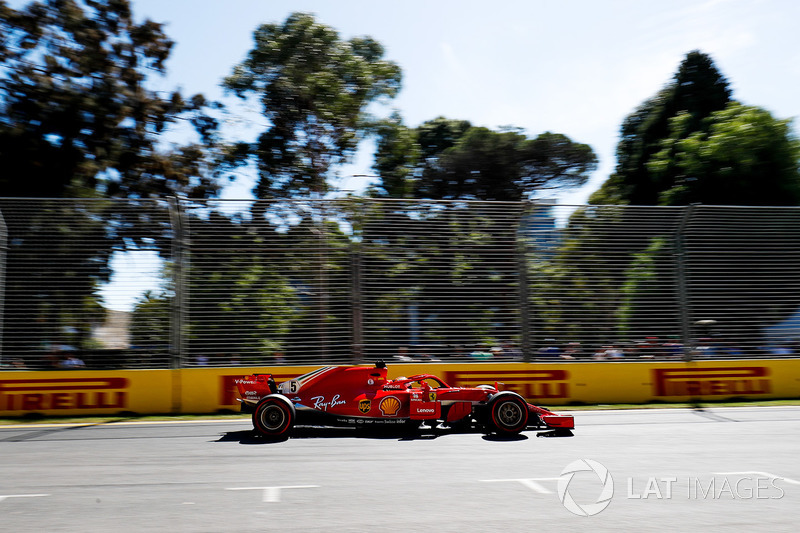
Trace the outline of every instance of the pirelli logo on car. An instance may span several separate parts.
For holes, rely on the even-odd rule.
[[[545,399],[568,398],[569,394],[568,372],[564,370],[541,370],[499,371],[495,370],[487,371],[475,371],[467,370],[445,371],[444,378],[449,385],[459,387],[475,387],[482,384],[492,385],[496,382],[503,383],[502,389],[513,391],[528,399]]]
[[[652,369],[654,396],[726,396],[760,394],[769,394],[772,390],[772,384],[769,375],[769,368],[761,366],[744,366],[738,367],[676,368],[660,368]]]
[[[127,378],[111,377],[100,377],[98,378],[68,378],[12,379],[0,380],[0,409],[12,411],[29,411],[69,409],[119,409],[127,407],[129,382]]]

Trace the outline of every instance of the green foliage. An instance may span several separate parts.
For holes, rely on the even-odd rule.
[[[374,168],[382,177],[381,191],[377,191],[378,195],[393,197],[410,197],[436,199],[467,199],[513,201],[530,197],[541,187],[570,187],[582,185],[596,166],[596,158],[590,147],[572,141],[563,135],[546,132],[530,140],[517,129],[498,131],[473,126],[467,121],[448,120],[442,117],[427,122],[415,129],[409,129],[395,116],[378,128],[379,141]]]
[[[724,205],[800,205],[799,143],[791,132],[790,121],[776,119],[761,108],[744,106],[732,100],[728,83],[707,55],[695,51],[688,54],[670,83],[626,118],[622,125],[615,172],[590,198],[590,204],[619,204],[677,206],[696,203]],[[668,230],[669,211],[664,211],[665,223],[662,233],[636,235],[635,231],[642,223],[633,210],[618,223],[631,233],[619,251],[622,255],[618,265],[608,267],[615,272],[607,287],[621,295],[612,299],[619,333],[624,336],[651,334],[664,323],[677,314],[677,293],[671,289],[673,277],[669,272],[671,262],[666,244],[686,237]],[[727,227],[714,237],[692,236],[695,241],[707,242],[714,259],[694,253],[692,262],[706,261],[715,274],[707,288],[698,281],[692,292],[704,300],[703,312],[723,323],[730,332],[754,338],[761,333],[753,330],[751,317],[770,309],[772,313],[789,313],[791,309],[775,310],[774,299],[754,298],[749,312],[718,299],[721,294],[741,295],[743,279],[753,282],[749,274],[766,267],[772,248],[757,256],[747,251],[763,239],[740,242],[723,251],[719,244],[722,239],[736,239]],[[612,244],[603,234],[593,230],[581,238],[592,239],[605,250]],[[747,273],[728,274],[746,264]]]
[[[545,253],[534,248],[528,250],[532,328],[539,343],[547,337],[567,336],[559,339],[563,341],[579,339],[593,346],[616,341],[616,333],[612,328],[598,329],[595,324],[609,324],[609,309],[615,309],[620,297],[619,287],[624,283],[624,272],[615,259],[628,234],[624,225],[625,209],[615,206],[579,208],[571,215],[567,229],[560,235],[561,241],[556,248]]]
[[[617,310],[618,320],[618,329],[622,338],[627,338],[632,332],[634,320],[646,314],[646,310],[640,309],[637,305],[643,301],[647,302],[647,297],[653,293],[658,286],[656,282],[658,274],[656,263],[664,255],[665,251],[671,251],[669,244],[664,237],[654,237],[649,245],[643,252],[634,254],[625,277],[625,281],[622,287],[622,299]]]
[[[161,247],[170,236],[170,227],[140,199],[180,195],[197,198],[215,195],[219,186],[211,169],[217,122],[207,114],[209,105],[200,94],[186,100],[180,93],[164,94],[148,89],[150,76],[163,74],[173,44],[160,25],[151,21],[135,22],[129,0],[46,0],[33,2],[17,11],[0,2],[0,197],[72,198],[91,199],[74,205],[30,204],[28,210],[16,211],[14,201],[2,206],[9,223],[10,245],[7,268],[6,343],[30,343],[30,337],[57,342],[63,331],[77,331],[67,343],[86,348],[91,324],[104,319],[95,288],[109,278],[109,261],[114,251],[135,244],[140,247]],[[190,126],[198,133],[194,144],[166,146],[162,143],[162,134],[170,129]],[[125,198],[133,201],[131,210],[100,198]],[[31,264],[38,282],[31,299]]]
[[[128,0],[48,0],[33,2],[19,12],[4,5],[0,11],[0,133],[0,196],[47,197],[145,197],[179,193],[192,197],[205,197],[214,194],[218,188],[208,169],[207,149],[214,141],[215,121],[204,113],[206,102],[200,94],[186,101],[178,92],[163,96],[146,88],[149,72],[162,73],[173,43],[153,21],[135,24]],[[158,146],[160,135],[181,117],[196,127],[205,146],[196,144],[164,150]]]
[[[239,144],[230,150],[228,164],[236,164],[254,156],[258,163],[259,181],[254,192],[258,198],[276,198],[327,193],[329,171],[351,155],[370,122],[365,108],[372,102],[385,97],[394,97],[400,88],[401,72],[395,63],[383,59],[384,49],[379,43],[366,36],[343,41],[334,29],[316,21],[311,14],[294,13],[282,24],[263,24],[254,32],[254,46],[247,57],[224,82],[224,86],[239,97],[257,96],[270,125],[252,145]]]
[[[140,298],[135,306],[131,321],[131,344],[135,347],[141,349],[148,354],[160,352],[165,353],[168,349],[171,337],[170,325],[171,321],[172,297],[168,290],[162,291],[146,291]]]
[[[112,250],[107,246],[107,229],[101,216],[102,208],[95,202],[86,202],[76,206],[32,200],[0,199],[0,212],[7,227],[9,239],[4,281],[4,347],[23,353],[39,345],[55,345],[64,344],[80,348],[86,347],[93,326],[104,321],[104,313],[95,294],[98,284],[107,280],[110,272],[107,266]]]
[[[417,132],[403,125],[401,117],[396,112],[388,119],[378,124],[375,129],[378,139],[374,168],[381,175],[381,187],[389,197],[402,198],[414,198],[418,162],[424,159],[423,154],[424,147],[417,142]],[[377,195],[384,195],[380,192],[373,189],[372,194]]]
[[[666,205],[697,203],[732,205],[800,205],[800,173],[797,168],[800,157],[800,141],[791,133],[791,120],[777,120],[764,109],[732,103],[723,110],[714,113],[703,121],[703,130],[686,134],[692,117],[681,113],[672,120],[671,135],[662,141],[662,150],[655,155],[648,165],[649,170],[657,176],[670,171],[677,171],[674,184],[660,194],[660,203]]]
[[[475,345],[489,347],[512,339],[517,332],[513,325],[519,314],[517,246],[518,214],[523,205],[489,206],[469,203],[433,204],[422,201],[397,202],[388,200],[375,202],[363,228],[363,248],[364,340],[373,357],[391,357],[396,347],[417,343],[436,351],[437,356],[450,356],[465,348],[470,352]]]
[[[722,110],[730,101],[730,91],[727,80],[720,74],[710,57],[697,51],[689,52],[681,64],[672,81],[653,97],[642,104],[624,120],[616,152],[617,164],[614,174],[590,197],[589,203],[602,204],[657,205],[660,194],[675,183],[677,171],[669,165],[664,166],[658,174],[654,174],[648,167],[654,156],[665,148],[661,142],[670,136],[670,120],[682,112],[686,117],[682,134],[688,136],[702,128],[704,119],[716,111]]]

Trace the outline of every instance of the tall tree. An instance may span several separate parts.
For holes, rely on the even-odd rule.
[[[572,141],[564,135],[546,132],[532,139],[527,138],[521,130],[509,128],[498,131],[473,126],[467,121],[450,120],[440,117],[413,129],[403,126],[396,116],[378,128],[379,140],[374,169],[382,176],[382,191],[378,194],[393,197],[410,197],[440,199],[517,200],[529,197],[542,187],[575,186],[583,184],[596,166],[596,157],[589,146]]]
[[[703,127],[703,120],[714,112],[722,110],[731,100],[731,92],[727,81],[718,70],[709,56],[698,51],[692,51],[685,57],[672,81],[653,97],[639,106],[622,124],[620,141],[617,147],[617,164],[615,172],[590,198],[591,204],[612,204],[657,205],[661,192],[671,187],[677,178],[677,169],[665,168],[657,174],[651,172],[648,165],[656,154],[663,150],[662,141],[670,136],[670,120],[682,112],[687,118],[683,135],[688,136]]]
[[[394,97],[400,88],[401,70],[396,64],[383,58],[384,50],[381,44],[369,37],[358,37],[343,41],[334,29],[319,22],[310,14],[294,13],[282,24],[263,24],[254,32],[254,47],[224,82],[224,86],[240,97],[257,96],[270,125],[253,144],[241,143],[231,148],[228,161],[235,163],[255,157],[258,164],[259,180],[254,192],[258,198],[282,198],[294,196],[323,195],[329,191],[329,172],[353,153],[361,137],[368,130],[369,120],[366,110],[369,104],[384,97]]]
[[[196,199],[215,195],[219,187],[211,168],[217,123],[208,113],[207,101],[199,94],[186,100],[180,93],[163,94],[148,88],[151,74],[163,74],[173,44],[157,22],[135,22],[129,0],[40,0],[15,10],[0,2],[0,197],[82,198],[73,204],[6,200],[0,203],[9,230],[4,345],[25,352],[44,342],[85,347],[90,345],[90,324],[104,320],[95,290],[109,278],[112,253],[133,243],[167,252],[163,242],[170,237],[169,221],[145,199],[181,194]],[[171,127],[184,128],[192,125],[198,134],[194,143],[167,146],[162,137]],[[103,198],[131,199],[130,210]]]
[[[160,24],[150,21],[135,23],[129,0],[42,0],[17,11],[0,3],[0,130],[0,196],[55,197],[155,197],[178,193],[193,197],[208,197],[219,188],[208,168],[206,147],[214,141],[215,121],[204,113],[207,101],[199,94],[187,100],[179,92],[163,95],[146,87],[149,73],[163,74],[173,43],[164,33]],[[182,117],[195,126],[202,136],[198,143],[171,148],[160,147],[161,134]]]
[[[733,100],[727,83],[708,56],[699,52],[688,53],[670,84],[628,116],[622,126],[616,171],[590,199],[591,204],[632,204],[615,223],[614,230],[624,237],[617,249],[626,259],[608,263],[614,274],[607,285],[616,295],[613,300],[619,334],[647,335],[682,332],[676,319],[680,312],[690,313],[688,321],[703,319],[718,320],[718,332],[740,347],[761,337],[759,322],[753,317],[768,317],[779,322],[796,310],[794,281],[774,266],[793,260],[791,247],[775,246],[773,242],[790,242],[795,223],[792,210],[742,210],[714,207],[689,207],[681,211],[634,209],[633,205],[685,206],[693,203],[732,205],[800,205],[800,152],[789,121],[777,120],[761,108],[744,106]],[[615,243],[580,219],[570,220],[591,230],[579,238],[599,241],[604,251]],[[643,214],[664,219],[659,228],[647,234],[637,232],[643,225]],[[676,253],[684,253],[681,273],[674,272]],[[782,299],[774,299],[775,286],[781,286]],[[679,309],[680,302],[690,307]]]
[[[731,205],[800,205],[800,142],[792,132],[790,120],[777,120],[766,110],[733,102],[723,110],[715,112],[704,120],[701,130],[686,134],[692,127],[692,116],[683,113],[672,119],[671,135],[662,141],[662,150],[654,155],[648,165],[648,169],[656,178],[666,173],[674,174],[671,187],[662,191],[659,196],[659,203],[667,205],[684,205],[692,203]]]

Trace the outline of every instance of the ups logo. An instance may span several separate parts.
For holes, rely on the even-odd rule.
[[[358,408],[361,413],[366,414],[371,410],[371,400],[367,399],[361,399],[358,404]]]

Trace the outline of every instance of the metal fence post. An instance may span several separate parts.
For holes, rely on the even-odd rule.
[[[684,359],[689,362],[692,358],[692,353],[694,349],[693,342],[691,335],[691,315],[689,300],[688,289],[688,285],[686,277],[686,264],[687,256],[686,252],[685,233],[686,227],[690,221],[693,213],[698,204],[692,204],[687,206],[677,228],[674,238],[676,269],[676,283],[680,317],[681,333]]]
[[[8,229],[2,211],[0,211],[0,366],[2,366],[3,354],[4,327],[5,315],[5,299],[6,277],[6,266],[8,246]]]
[[[351,291],[352,313],[352,355],[355,364],[363,363],[363,349],[364,345],[363,336],[363,327],[362,286],[361,282],[362,276],[362,265],[360,249],[353,244],[351,254]]]
[[[174,286],[174,294],[171,309],[170,340],[170,354],[171,360],[170,367],[174,369],[182,368],[185,364],[185,323],[186,286],[185,279],[186,259],[185,224],[182,200],[176,196],[169,199],[170,220],[173,228],[172,255],[173,262],[172,277],[172,282]]]
[[[532,358],[531,345],[531,337],[530,324],[531,320],[530,307],[530,291],[528,275],[528,264],[526,250],[526,245],[523,238],[518,240],[517,248],[518,288],[520,331],[520,349],[523,355],[523,362],[530,362]]]

